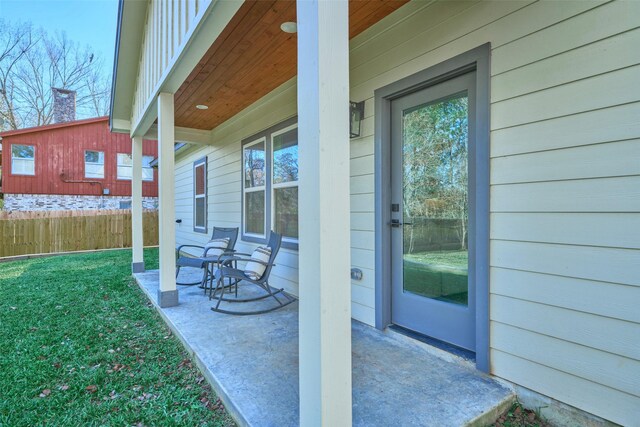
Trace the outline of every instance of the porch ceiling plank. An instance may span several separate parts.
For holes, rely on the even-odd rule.
[[[259,18],[264,12],[265,8],[269,8],[275,0],[256,3],[254,2],[244,2],[236,14],[220,36],[216,40],[176,93],[176,111],[180,112],[185,100],[189,99],[211,75],[215,71],[219,64],[223,62],[231,51],[242,41],[242,37],[237,37],[237,34],[245,34],[252,29],[250,24],[255,23],[255,19],[250,16],[255,13]]]
[[[401,5],[407,2],[402,0],[395,1],[381,0],[373,0],[365,2],[352,0],[350,3],[350,9],[349,38],[351,39],[361,33],[369,27],[394,11]],[[353,11],[354,5],[359,3],[365,3],[365,7]]]
[[[214,91],[230,77],[246,68],[255,68],[257,60],[256,55],[263,51],[266,44],[270,41],[274,41],[267,32],[284,12],[291,12],[286,8],[278,6],[276,1],[246,1],[241,8],[242,18],[228,34],[224,40],[217,39],[200,63],[205,64],[204,71],[211,71],[207,74],[199,73],[194,76],[194,81],[185,87],[185,91],[180,90],[177,94],[177,114],[181,116],[186,113],[187,116],[198,111],[193,108],[195,104],[194,100],[198,98],[200,103],[205,103]]]
[[[279,25],[283,22],[296,20],[296,3],[291,0],[276,0],[268,1],[246,0],[222,34],[213,44],[176,93],[176,125],[188,128],[210,130],[216,127],[296,75],[297,66],[296,35],[282,32]],[[373,0],[369,1],[349,0],[349,38],[354,37],[409,1],[407,0]],[[196,110],[197,103],[209,106],[209,110]]]
[[[256,80],[254,73],[249,70],[247,72],[239,73],[228,81],[218,89],[216,97],[208,101],[209,109],[204,111],[195,110],[189,118],[197,117],[198,120],[215,119],[221,123],[230,118],[229,111],[240,111],[246,107],[246,99],[258,99],[274,89],[272,79],[265,78]],[[296,69],[296,61],[279,60],[290,55],[288,43],[282,45],[276,50],[268,54],[273,61],[269,64],[264,66],[262,71],[273,76],[289,76],[285,81],[295,75]],[[285,82],[283,82],[275,85],[276,87]],[[295,49],[295,39],[292,39],[294,44]]]
[[[284,69],[295,70],[295,38],[290,36],[279,45],[275,41],[271,42],[271,47],[264,44],[253,46],[251,50],[246,52],[237,62],[228,69],[228,76],[219,80],[211,87],[201,90],[206,98],[202,103],[210,106],[209,110],[198,110],[189,105],[185,116],[182,116],[191,127],[198,127],[198,123],[211,119],[212,115],[210,109],[224,117],[223,121],[232,116],[253,102],[246,103],[247,99],[254,98],[244,93],[248,89],[253,89],[266,85],[269,89],[265,92],[260,90],[256,100],[263,96],[268,92],[291,78],[295,73],[283,75],[280,71]],[[242,105],[240,109],[232,109],[230,104],[237,104],[239,101]],[[274,40],[268,35],[262,39],[269,40]],[[219,108],[210,108],[216,103]]]
[[[213,64],[201,60],[194,68],[192,72],[188,75],[183,84],[178,90],[175,95],[178,97],[188,90],[194,90],[193,84],[201,83],[212,72],[214,67]],[[207,52],[207,55],[213,56],[220,47],[225,43],[229,44],[232,42],[227,40],[232,33],[242,20],[250,8],[244,3],[235,15],[222,33]],[[179,102],[175,103],[179,108]]]

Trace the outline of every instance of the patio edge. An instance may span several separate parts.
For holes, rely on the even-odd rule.
[[[463,427],[482,427],[490,425],[496,422],[496,420],[514,404],[517,400],[516,394],[512,393],[492,408],[489,410],[479,415],[475,418],[467,422]]]
[[[156,299],[140,282],[136,274],[132,274],[133,278],[138,286],[152,304],[161,317],[172,332],[179,340],[195,362],[198,368],[224,405],[225,409],[234,420],[238,426],[249,427],[250,425],[237,406],[233,402],[222,385],[218,381],[216,377],[206,366],[189,343],[159,305]]]

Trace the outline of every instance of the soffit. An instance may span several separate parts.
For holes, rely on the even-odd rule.
[[[283,22],[296,21],[295,0],[247,0],[206,53],[175,94],[175,126],[207,130],[213,129],[296,75],[297,67],[297,34],[286,34],[279,28]],[[409,0],[377,0],[363,1],[349,0],[349,38],[354,37],[405,4]],[[199,104],[208,105],[208,110],[199,110],[194,107]]]

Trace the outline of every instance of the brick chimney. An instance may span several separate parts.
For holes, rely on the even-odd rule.
[[[53,117],[54,123],[61,123],[74,121],[76,117],[76,91],[52,87],[53,97],[54,97],[53,106]]]

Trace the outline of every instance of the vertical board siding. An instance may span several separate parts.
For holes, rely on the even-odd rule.
[[[640,300],[640,189],[640,55],[634,47],[640,45],[640,2],[604,1],[556,2],[411,2],[350,41],[350,99],[366,102],[361,136],[350,141],[351,241],[353,266],[363,269],[364,280],[352,283],[352,316],[373,326],[375,317],[374,138],[374,91],[490,41],[492,47],[491,70],[491,280],[491,372],[496,375],[615,422],[630,425],[640,418],[640,390],[637,386],[640,359],[639,320],[636,300]],[[241,225],[240,140],[296,114],[295,78],[212,131],[212,146],[187,148],[178,154],[175,191],[181,197],[176,216],[184,220],[176,232],[179,243],[204,243],[210,236],[192,232],[192,162],[207,154],[209,161],[209,227]],[[297,294],[297,251],[283,250],[278,260],[281,265],[274,271],[275,284]],[[238,241],[239,250],[252,250],[256,245]]]
[[[134,97],[133,95],[132,124],[138,123],[150,104],[151,99],[162,82],[160,81],[171,65],[185,48],[190,38],[190,35],[203,17],[206,10],[213,0],[187,0],[181,1],[157,0],[151,0],[147,9],[146,25],[144,29],[137,82]]]
[[[0,246],[0,258],[14,256],[64,252],[113,248],[127,248],[132,246],[131,217],[131,210],[110,210],[88,211],[77,211],[25,212],[0,212],[0,235],[2,244]],[[144,242],[145,246],[158,246],[158,211],[144,211],[143,218]]]
[[[39,194],[88,195],[101,196],[103,188],[108,189],[111,196],[131,196],[131,180],[117,180],[117,153],[131,153],[132,143],[128,134],[110,133],[106,116],[104,119],[83,121],[61,125],[48,126],[6,133],[2,138],[3,148],[3,192],[7,194]],[[11,144],[31,145],[35,146],[35,176],[13,175],[11,171]],[[87,149],[104,152],[104,179],[85,178],[84,153]],[[157,170],[154,170],[154,181],[143,181],[143,197],[158,197]],[[143,140],[143,155],[157,157],[157,141]],[[75,180],[98,181],[102,185],[85,183],[72,183],[64,182],[61,176],[63,172],[66,176],[66,180]]]

